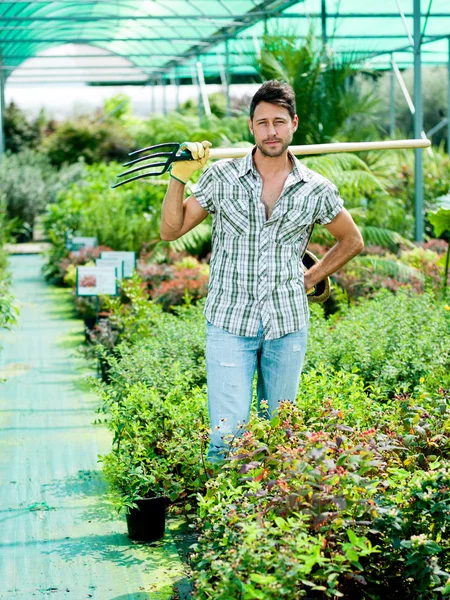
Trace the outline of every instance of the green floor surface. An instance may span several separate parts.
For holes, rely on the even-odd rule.
[[[12,332],[0,331],[0,376],[7,381],[0,385],[0,598],[10,600],[30,600],[34,598],[114,600],[149,600],[170,598],[173,584],[184,579],[184,569],[171,535],[167,533],[163,540],[152,545],[136,545],[127,537],[124,516],[118,517],[106,499],[106,486],[100,477],[97,455],[108,452],[111,441],[109,432],[102,426],[92,425],[98,400],[81,385],[87,372],[86,364],[74,351],[83,339],[82,321],[73,319],[73,304],[67,292],[48,287],[40,274],[41,256],[12,256],[10,261],[13,278],[13,293],[19,301],[21,310],[20,323]]]

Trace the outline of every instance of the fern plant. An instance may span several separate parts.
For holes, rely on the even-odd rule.
[[[254,66],[264,80],[275,79],[289,83],[294,89],[299,119],[299,125],[294,137],[294,144],[307,144],[328,142],[336,137],[337,133],[350,130],[353,122],[361,136],[361,128],[374,132],[379,112],[380,100],[372,91],[363,92],[355,80],[356,76],[361,73],[363,57],[333,53],[329,48],[324,48],[311,32],[305,41],[299,41],[294,32],[283,32],[277,24],[275,29],[264,37],[260,55],[254,59]]]

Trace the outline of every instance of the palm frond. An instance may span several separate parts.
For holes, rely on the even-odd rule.
[[[302,161],[306,166],[333,181],[342,192],[349,189],[358,192],[360,196],[371,195],[374,191],[385,191],[384,183],[380,178],[376,176],[364,161],[356,155],[352,154],[344,153],[305,157]]]
[[[359,229],[366,245],[371,244],[381,246],[396,251],[400,245],[403,245],[410,248],[414,248],[414,244],[395,231],[385,228],[373,226],[360,226]]]
[[[381,274],[387,277],[392,277],[402,282],[408,282],[414,279],[421,281],[423,281],[423,274],[417,269],[409,265],[404,264],[392,258],[388,258],[375,256],[357,256],[352,261],[354,265],[367,269],[374,273]]]

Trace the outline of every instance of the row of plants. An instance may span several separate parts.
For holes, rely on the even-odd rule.
[[[172,511],[185,513],[200,537],[191,558],[194,598],[373,598],[441,598],[449,594],[450,550],[447,533],[450,517],[450,475],[447,466],[450,448],[450,306],[429,293],[400,290],[396,295],[386,291],[353,307],[344,302],[335,316],[326,318],[322,309],[314,305],[306,362],[296,405],[284,404],[270,422],[254,416],[246,429],[232,440],[229,458],[220,466],[209,465],[205,458],[208,440],[206,377],[204,357],[205,329],[201,303],[180,308],[172,315],[147,298],[146,284],[136,275],[123,283],[122,297],[107,300],[108,317],[98,331],[94,351],[106,363],[106,381],[94,383],[102,401],[99,420],[106,422],[113,434],[112,451],[101,458],[118,507],[134,507],[139,499],[161,495],[170,499]]]
[[[11,275],[8,268],[8,255],[4,245],[10,240],[11,225],[8,220],[5,200],[0,190],[0,328],[10,328],[18,321],[19,310],[10,291]]]
[[[149,297],[162,303],[166,310],[189,299],[194,302],[206,295],[211,245],[211,225],[210,218],[180,239],[169,243],[161,242],[159,236],[160,209],[167,187],[167,177],[147,183],[138,182],[113,190],[110,185],[121,168],[115,162],[108,165],[82,165],[83,176],[69,184],[48,207],[43,219],[45,230],[51,245],[46,257],[44,272],[47,278],[57,283],[74,286],[77,265],[92,265],[102,250],[133,250],[139,255],[138,273],[147,284]],[[333,313],[341,288],[350,299],[371,296],[383,287],[394,291],[411,285],[420,292],[429,287],[438,290],[448,279],[448,244],[445,239],[430,238],[425,244],[417,245],[395,230],[373,224],[372,208],[389,202],[396,193],[408,197],[409,182],[403,184],[398,177],[388,173],[387,163],[382,167],[380,162],[369,166],[374,160],[370,154],[365,161],[351,154],[304,159],[307,166],[332,178],[338,186],[348,208],[359,226],[366,243],[364,253],[340,270],[334,278],[339,287],[326,310]],[[334,242],[324,227],[317,226],[313,234],[312,250],[321,258]],[[99,246],[72,253],[66,244],[70,233],[96,237]],[[445,238],[448,227],[448,207],[439,209],[443,213],[437,223],[427,220],[428,231]],[[428,197],[429,219],[433,220],[439,203],[433,195],[445,189],[435,169],[435,186]],[[80,311],[92,318],[94,307],[91,302],[79,302]],[[407,200],[393,219],[407,220]],[[447,164],[441,156],[441,165]]]

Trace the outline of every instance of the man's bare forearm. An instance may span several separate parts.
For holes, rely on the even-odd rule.
[[[161,239],[166,240],[176,239],[177,234],[182,228],[184,220],[184,211],[185,185],[173,178],[170,178],[168,189],[163,202],[162,208],[160,228]]]
[[[336,243],[327,253],[320,262],[309,269],[305,275],[305,288],[309,289],[315,286],[316,284],[335,272],[355,256],[361,252],[364,246],[361,236],[354,235],[344,238]]]

